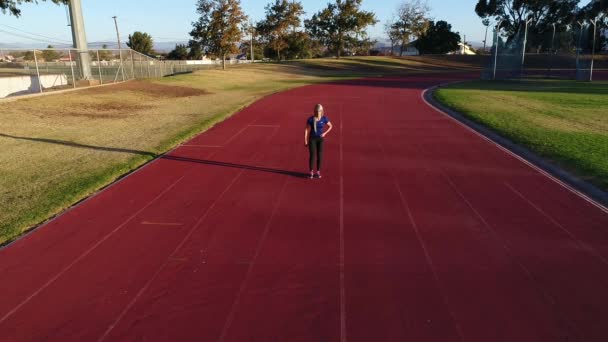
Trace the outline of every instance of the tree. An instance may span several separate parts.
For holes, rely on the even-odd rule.
[[[318,40],[332,51],[336,53],[337,58],[340,58],[345,49],[352,47],[347,44],[350,43],[364,32],[368,26],[376,24],[377,20],[374,13],[361,10],[361,5],[363,0],[335,0],[335,3],[329,3],[326,8],[313,15],[311,19],[305,21],[305,26],[307,31],[312,38]]]
[[[397,21],[394,19],[386,22],[384,27],[385,33],[387,36],[390,42],[391,46],[391,56],[395,56],[395,47],[400,41],[400,36],[399,32],[393,24]]]
[[[48,50],[48,49],[52,49],[54,47],[52,45],[48,45],[46,50],[43,51],[42,54],[41,53],[43,59],[47,62],[51,62],[59,59],[60,57],[61,59],[61,54],[54,50]]]
[[[102,50],[98,50],[99,57],[100,61],[110,61],[113,59],[113,55],[111,51],[108,50],[108,46],[105,44],[102,45]],[[95,58],[97,57],[96,55]]]
[[[137,31],[132,34],[128,36],[127,46],[136,51],[146,55],[151,55],[155,54],[153,47],[154,46],[152,37],[149,34],[142,32]]]
[[[397,13],[397,17],[391,27],[397,43],[400,47],[400,55],[402,55],[407,45],[413,40],[417,39],[425,33],[429,26],[429,20],[428,18],[430,9],[426,1],[418,0],[403,2],[398,8]]]
[[[18,6],[22,3],[36,3],[39,1],[47,1],[45,0],[0,0],[0,9],[2,13],[6,13],[8,10],[8,13],[17,17],[21,16],[21,12]],[[70,0],[50,0],[56,4],[67,4]]]
[[[458,49],[461,38],[459,34],[451,31],[452,26],[445,21],[438,21],[437,23],[430,21],[429,28],[416,42],[416,47],[420,52],[420,54],[444,54],[455,51]]]
[[[195,45],[199,44],[203,53],[214,55],[222,58],[224,71],[226,68],[226,55],[230,53],[235,53],[239,52],[237,45],[240,41],[243,35],[241,27],[247,17],[243,12],[240,6],[240,0],[198,0],[197,7],[197,12],[200,16],[199,20],[192,23],[193,29],[190,34]]]
[[[32,50],[28,50],[30,51],[25,52],[24,56],[24,60],[29,61],[33,61],[35,60],[34,53]],[[36,55],[35,53],[36,59],[40,60],[42,57],[42,52],[38,51],[36,51]]]
[[[285,57],[288,59],[306,59],[314,57],[317,55],[316,47],[315,43],[306,32],[301,32],[297,31],[289,34],[286,38],[287,44],[287,48],[285,51]]]
[[[299,2],[284,0],[274,0],[276,2],[266,5],[266,18],[257,25],[257,31],[276,52],[277,60],[281,61],[281,50],[288,47],[288,37],[290,27],[294,28],[301,25],[300,16],[304,14],[302,4]]]
[[[193,60],[201,60],[203,57],[203,52],[201,46],[195,42],[189,41],[189,46],[188,59]]]
[[[518,33],[528,19],[532,19],[528,26],[530,47],[537,46],[542,44],[542,37],[544,33],[552,29],[552,24],[563,25],[570,23],[574,14],[577,12],[577,5],[580,0],[478,0],[475,10],[478,15],[482,18],[495,17],[497,21],[502,20],[501,28],[506,32],[509,40],[512,40]]]
[[[184,44],[177,44],[174,50],[173,50],[168,54],[167,58],[170,60],[187,60],[188,58],[188,49],[186,45]]]

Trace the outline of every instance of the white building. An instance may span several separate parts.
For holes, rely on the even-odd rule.
[[[447,54],[454,55],[476,55],[476,52],[469,46],[461,42],[458,43],[459,48],[458,50],[453,52]]]

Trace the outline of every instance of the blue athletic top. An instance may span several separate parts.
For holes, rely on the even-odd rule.
[[[310,131],[311,137],[321,137],[324,131],[325,126],[331,121],[325,116],[324,116],[318,121],[316,121],[316,128],[315,125],[315,117],[313,116],[308,119],[307,123],[310,127],[311,133]]]

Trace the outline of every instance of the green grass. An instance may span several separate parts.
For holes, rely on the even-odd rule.
[[[527,147],[538,154],[603,189],[608,191],[608,82],[581,83],[573,81],[534,80],[532,81],[510,81],[502,82],[478,81],[456,84],[439,90],[434,94],[437,100],[465,115],[469,118],[490,128],[517,143]]]
[[[25,232],[57,214],[180,143],[211,127],[251,103],[272,93],[309,84],[360,77],[457,69],[470,70],[479,67],[476,60],[427,60],[419,58],[346,58],[341,60],[324,59],[276,64],[270,63],[229,67],[227,71],[214,69],[148,81],[132,81],[124,84],[2,103],[0,113],[0,245],[11,241]]]

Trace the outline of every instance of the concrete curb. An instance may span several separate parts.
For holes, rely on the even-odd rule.
[[[541,157],[527,148],[517,144],[506,138],[498,134],[486,127],[467,118],[462,114],[449,108],[438,101],[434,98],[434,94],[437,89],[447,85],[461,82],[453,82],[432,87],[424,91],[423,98],[427,103],[439,111],[445,114],[476,132],[496,144],[505,149],[523,161],[545,173],[556,181],[570,190],[604,210],[608,213],[608,192],[604,191],[592,184],[578,177]]]

